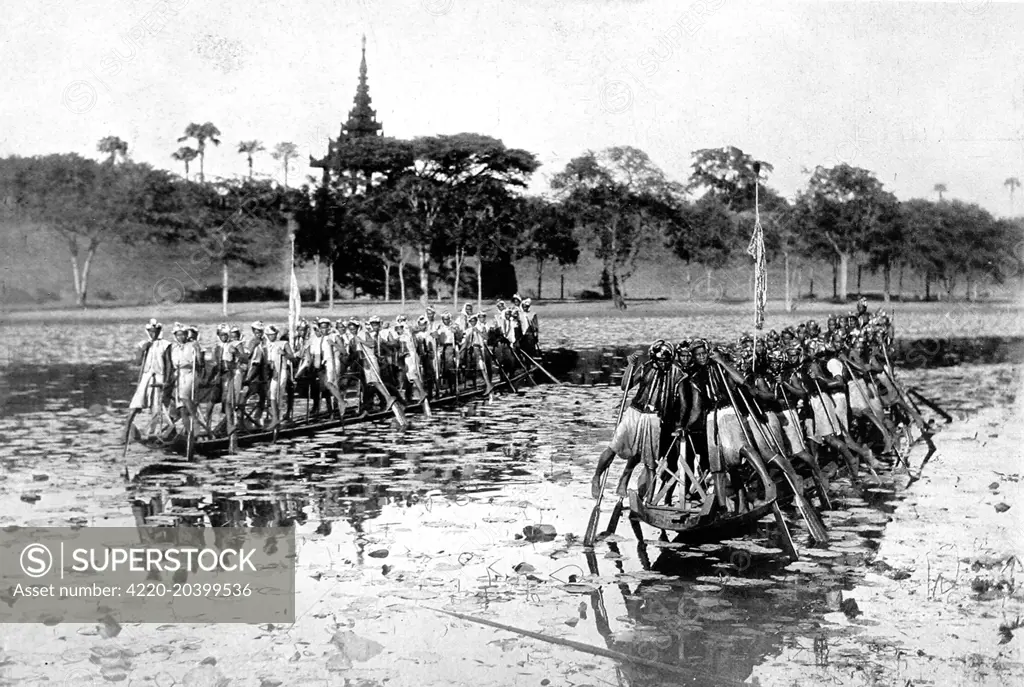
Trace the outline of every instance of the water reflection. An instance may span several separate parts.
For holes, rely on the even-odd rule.
[[[602,390],[573,388],[557,391],[542,389],[457,413],[439,413],[440,433],[425,425],[413,427],[403,439],[376,426],[192,464],[171,460],[144,465],[134,476],[127,490],[139,524],[293,526],[309,540],[341,551],[351,569],[402,570],[405,577],[379,580],[390,593],[437,599],[445,608],[480,615],[553,637],[599,640],[607,650],[644,660],[644,666],[621,660],[615,667],[621,685],[741,684],[761,661],[801,636],[824,647],[828,640],[820,616],[837,609],[835,598],[859,582],[885,525],[899,498],[894,484],[860,490],[838,479],[837,510],[825,515],[834,540],[828,549],[814,549],[799,520],[790,521],[804,557],[792,565],[770,538],[770,518],[744,538],[694,547],[657,540],[657,532],[644,527],[645,542],[636,544],[624,523],[618,535],[588,555],[570,533],[579,531],[590,504],[579,487],[589,469],[587,448],[604,439],[604,427],[572,423],[569,418],[610,411],[615,399]],[[539,520],[558,523],[559,536],[552,541],[527,543],[521,534],[523,527]],[[334,565],[314,572],[338,574]]]
[[[827,662],[829,641],[839,629],[823,619],[839,610],[840,596],[862,580],[893,510],[899,507],[901,484],[859,489],[835,479],[837,510],[824,514],[832,539],[827,548],[813,548],[801,520],[789,518],[802,560],[789,564],[770,538],[770,522],[739,539],[693,547],[657,540],[658,533],[644,527],[645,544],[637,545],[624,518],[618,534],[588,556],[578,542],[592,505],[586,487],[596,453],[609,435],[619,395],[604,387],[539,387],[419,420],[401,434],[382,422],[187,463],[177,457],[133,446],[125,482],[117,437],[133,372],[127,365],[53,365],[7,376],[19,383],[4,400],[0,432],[0,523],[67,525],[295,526],[299,542],[298,606],[306,612],[294,631],[321,636],[339,616],[383,644],[391,637],[386,661],[366,667],[365,679],[380,682],[437,652],[478,657],[478,665],[460,664],[460,681],[508,685],[508,670],[529,675],[522,684],[563,676],[574,684],[739,684],[765,659],[793,646],[813,647],[815,662]],[[990,404],[1008,403],[1013,392],[1013,367],[964,367],[908,372],[907,379],[959,416]],[[536,641],[468,626],[445,626],[420,602],[642,659],[646,664],[588,656],[562,646],[543,650]],[[530,540],[523,529],[540,524],[552,525],[558,534],[547,540]],[[158,639],[141,628],[135,636],[143,650]],[[141,661],[131,679],[144,679]]]

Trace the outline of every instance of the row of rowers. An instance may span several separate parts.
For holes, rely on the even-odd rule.
[[[631,354],[621,382],[624,392],[635,389],[633,400],[623,414],[608,448],[601,454],[591,487],[595,498],[601,493],[604,475],[616,455],[628,460],[617,491],[623,497],[633,468],[640,462],[652,467],[677,435],[686,434],[686,444],[718,473],[724,469],[714,461],[726,453],[735,459],[746,440],[737,413],[754,427],[753,440],[764,439],[765,463],[772,463],[767,437],[816,471],[818,449],[830,451],[843,458],[855,479],[861,461],[874,470],[887,457],[898,457],[899,426],[916,425],[926,437],[932,432],[894,378],[889,356],[893,333],[891,319],[880,311],[872,316],[861,306],[856,313],[829,318],[826,332],[814,320],[757,338],[745,334],[734,345],[716,346],[704,339],[686,340],[674,345],[659,339],[650,348],[647,361],[641,365],[638,353]],[[733,391],[750,406],[736,407]]]
[[[490,390],[495,363],[507,370],[523,364],[521,354],[538,355],[538,321],[527,299],[509,308],[499,300],[493,318],[466,305],[455,319],[446,311],[439,317],[431,306],[411,326],[407,317],[400,314],[392,324],[372,316],[364,323],[352,318],[332,323],[328,318],[298,322],[291,337],[287,329],[258,321],[250,324],[251,334],[243,339],[241,327],[222,324],[216,327],[217,342],[207,352],[199,342],[199,327],[174,323],[173,342],[160,338],[163,326],[153,318],[146,327],[148,338],[139,344],[135,357],[142,370],[130,408],[135,412],[151,406],[154,400],[151,390],[160,386],[163,406],[187,409],[194,416],[197,404],[229,402],[242,407],[251,396],[258,396],[257,423],[265,407],[275,419],[289,417],[299,379],[312,381],[313,413],[318,412],[321,395],[327,402],[329,412],[344,413],[343,389],[352,376],[359,379],[365,392],[377,397],[384,409],[394,407],[398,416],[402,405],[421,402],[428,411],[427,400],[451,393],[467,383]]]
[[[329,334],[333,337],[357,336],[377,338],[385,342],[407,335],[430,334],[441,344],[460,344],[467,330],[474,328],[495,332],[498,336],[512,343],[535,344],[539,335],[538,315],[530,309],[531,303],[529,298],[519,302],[516,296],[510,308],[501,300],[497,301],[495,314],[490,318],[485,311],[475,312],[473,304],[466,304],[455,318],[446,310],[438,318],[435,307],[429,305],[423,314],[411,323],[406,315],[398,315],[392,324],[377,316],[370,317],[363,322],[357,318],[339,319],[333,322],[325,317],[316,318],[313,322],[301,318],[296,327],[296,339],[305,340]],[[269,341],[290,340],[288,329],[257,321],[250,325],[253,335],[252,340],[261,340],[265,335]],[[175,323],[171,333],[177,338],[181,334],[181,342],[198,341],[200,333],[198,326]],[[216,334],[224,341],[241,341],[242,328],[221,323],[216,327]],[[162,325],[152,318],[146,329],[162,329]]]

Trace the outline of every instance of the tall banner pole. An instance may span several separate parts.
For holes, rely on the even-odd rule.
[[[753,162],[755,193],[755,222],[753,234],[747,251],[755,261],[754,283],[755,323],[754,345],[756,352],[757,334],[764,327],[764,314],[767,297],[767,278],[763,229],[759,217],[759,186],[760,162]],[[754,360],[756,365],[756,354]]]
[[[296,224],[293,216],[290,216],[288,221],[291,247],[289,301],[288,328],[289,333],[288,340],[291,347],[294,351],[296,343],[296,334],[300,316],[301,304],[301,297],[295,271],[295,256]]]

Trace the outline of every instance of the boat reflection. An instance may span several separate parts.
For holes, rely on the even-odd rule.
[[[777,583],[753,585],[737,584],[740,579],[766,580],[787,563],[770,556],[757,557],[745,572],[752,574],[751,578],[729,576],[730,585],[716,586],[705,578],[721,573],[738,550],[727,547],[715,555],[704,558],[680,557],[674,550],[653,549],[641,542],[636,551],[645,568],[672,577],[641,580],[637,582],[618,581],[613,585],[597,586],[589,595],[595,626],[609,649],[634,658],[620,663],[622,682],[635,687],[666,684],[711,685],[746,684],[753,671],[767,656],[779,653],[792,629],[786,627],[787,618],[805,617],[808,606],[826,603],[824,589],[811,589],[796,598],[773,593]],[[592,575],[601,575],[597,555],[588,552],[586,561]],[[619,579],[630,578],[620,559],[613,561]],[[606,544],[613,554],[621,556],[617,543]],[[625,615],[610,614],[609,609],[624,608]]]

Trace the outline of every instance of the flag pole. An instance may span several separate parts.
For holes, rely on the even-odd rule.
[[[290,269],[289,298],[289,344],[294,350],[297,320],[292,312],[292,290],[295,279],[295,236],[294,227],[291,227],[290,236],[291,251],[290,260]]]
[[[758,333],[762,325],[757,316],[756,310],[758,303],[756,291],[757,287],[757,278],[756,274],[757,266],[755,261],[755,278],[754,282],[755,294],[755,318],[754,341],[754,347],[752,359],[752,372],[756,373],[756,353]],[[760,164],[755,161],[754,166],[755,204],[755,233],[760,225],[759,214],[759,178]]]
[[[765,264],[763,232],[759,215],[759,179],[761,164],[758,160],[753,165],[755,193],[755,222],[753,234],[747,251],[755,261],[755,275],[753,287],[754,291],[755,313],[754,346],[754,353],[752,357],[752,371],[756,371],[756,348],[759,331],[763,329],[764,309],[766,305],[767,289],[767,278]]]
[[[296,223],[293,215],[289,215],[288,221],[291,248],[290,267],[288,326],[288,341],[293,351],[295,347],[297,329],[299,321],[301,304],[301,297],[295,272],[295,257]]]

